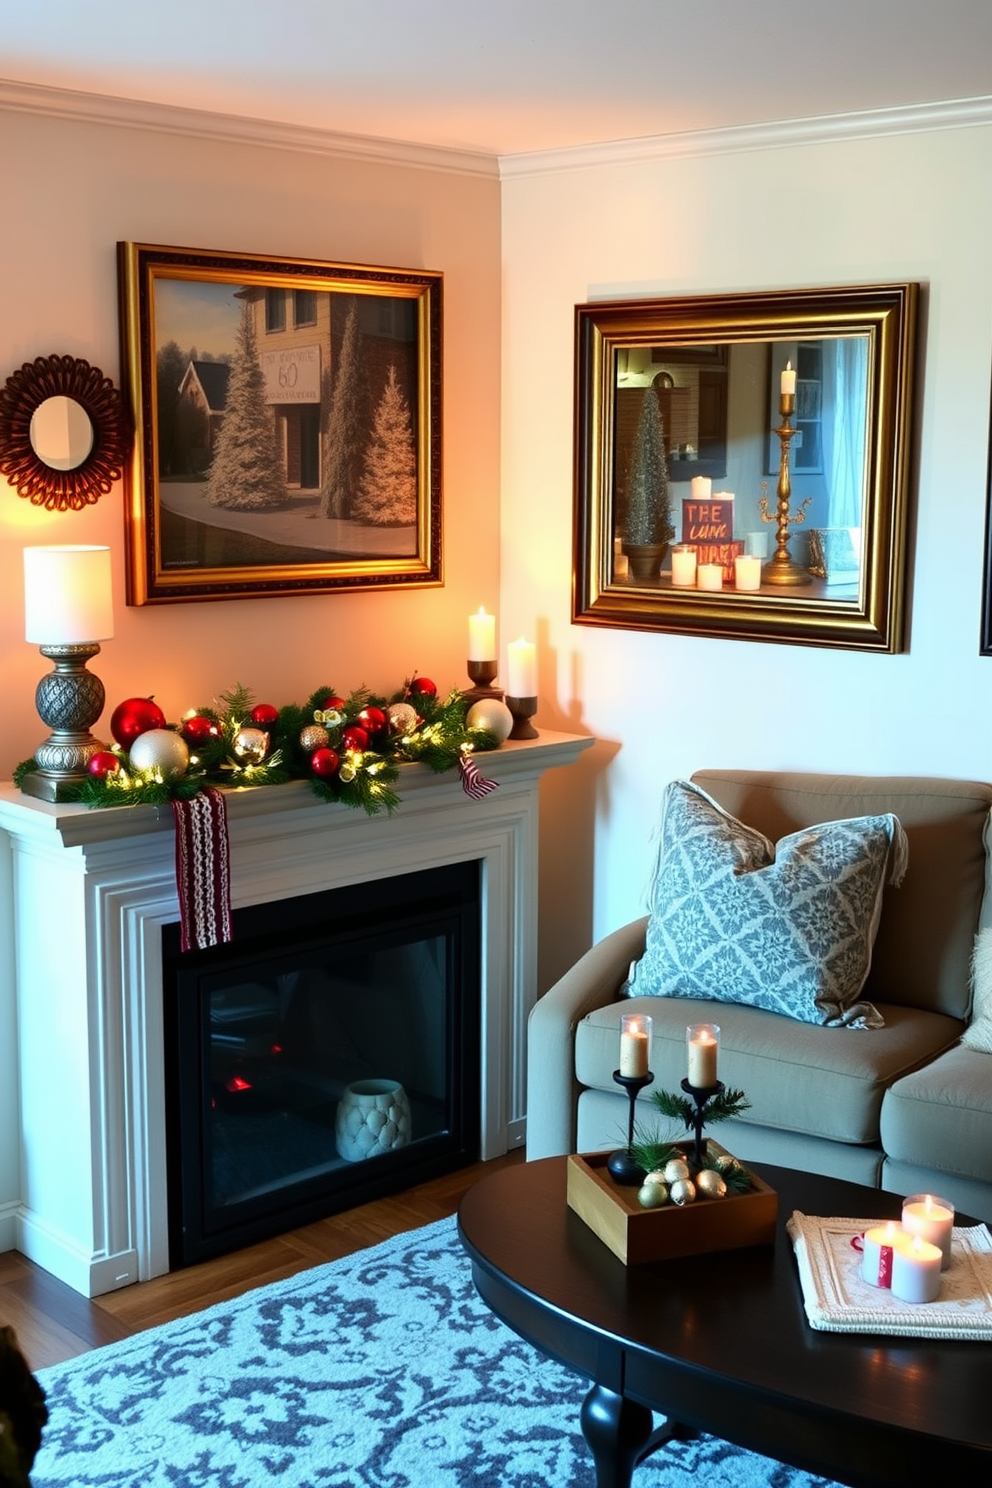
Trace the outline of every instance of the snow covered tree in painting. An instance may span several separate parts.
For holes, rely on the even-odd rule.
[[[375,413],[373,428],[353,513],[357,520],[372,525],[407,525],[415,522],[417,513],[417,476],[416,453],[409,406],[397,380],[395,366],[390,366],[387,382]]]
[[[271,410],[266,403],[264,378],[258,355],[252,311],[247,301],[243,306],[232,361],[224,417],[218,433],[205,495],[212,506],[250,511],[271,510],[285,505],[286,489]]]
[[[369,423],[369,403],[361,357],[361,341],[357,297],[352,296],[343,333],[332,390],[324,447],[323,475],[320,496],[321,516],[346,518],[354,515],[353,506],[361,478]]]

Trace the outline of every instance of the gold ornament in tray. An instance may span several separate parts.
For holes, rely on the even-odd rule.
[[[700,1196],[684,1206],[669,1204],[659,1208],[645,1208],[639,1203],[637,1187],[616,1185],[607,1169],[609,1153],[573,1154],[567,1160],[567,1204],[626,1265],[670,1259],[686,1255],[774,1243],[778,1204],[777,1193],[754,1174],[748,1173],[751,1186],[743,1192],[730,1191],[722,1198]],[[708,1139],[707,1156],[712,1159],[727,1155],[720,1145]],[[695,1148],[692,1142],[673,1144],[688,1154]]]

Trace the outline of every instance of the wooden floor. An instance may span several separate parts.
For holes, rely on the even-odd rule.
[[[456,1213],[463,1194],[485,1173],[525,1159],[522,1148],[504,1157],[471,1166],[388,1198],[377,1200],[227,1256],[115,1291],[93,1300],[86,1299],[16,1252],[0,1253],[0,1323],[12,1326],[32,1370],[43,1368],[242,1293]]]

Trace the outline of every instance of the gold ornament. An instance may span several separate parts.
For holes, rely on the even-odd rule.
[[[139,735],[131,746],[129,756],[132,766],[139,771],[158,771],[163,779],[178,778],[185,774],[189,763],[189,750],[184,740],[175,731],[168,729],[150,729]]]
[[[299,742],[302,749],[311,754],[317,749],[328,746],[330,736],[327,729],[320,725],[315,724],[304,727],[300,734]]]
[[[643,1208],[652,1208],[661,1207],[669,1202],[669,1191],[666,1183],[655,1181],[657,1174],[651,1174],[645,1181],[638,1191],[638,1201]]]
[[[236,734],[233,741],[233,749],[236,756],[245,764],[258,764],[263,761],[268,750],[269,736],[265,731],[254,727],[243,727]]]
[[[704,1169],[697,1175],[696,1184],[700,1194],[708,1198],[722,1198],[726,1196],[727,1186],[722,1176],[717,1171],[710,1169]]]
[[[350,783],[356,778],[357,770],[350,757],[344,760],[341,764],[338,772],[340,780],[345,783]]]
[[[414,707],[408,703],[401,702],[388,705],[387,710],[391,731],[398,733],[408,733],[416,727],[418,720],[418,715]]]

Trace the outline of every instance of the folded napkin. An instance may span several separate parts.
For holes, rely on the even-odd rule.
[[[786,1227],[794,1247],[809,1325],[816,1330],[955,1339],[992,1339],[992,1239],[986,1226],[955,1227],[952,1234],[951,1265],[942,1273],[940,1294],[934,1303],[906,1304],[887,1289],[875,1287],[861,1279],[861,1253],[851,1242],[882,1220],[812,1217],[795,1210]]]

